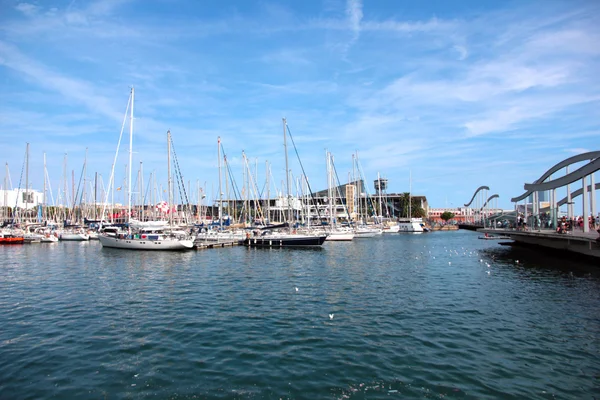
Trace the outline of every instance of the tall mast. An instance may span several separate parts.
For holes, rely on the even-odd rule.
[[[409,170],[409,213],[408,217],[409,219],[412,218],[411,200],[412,182],[412,173],[410,169]]]
[[[172,225],[173,218],[172,205],[171,176],[171,163],[170,159],[171,147],[171,138],[170,129],[167,133],[168,151],[168,190],[169,218],[169,225],[173,226]]]
[[[86,188],[87,168],[87,159],[88,149],[86,146],[85,155],[84,166],[83,183],[82,200],[83,198],[82,205],[82,218],[87,212],[87,210],[84,214],[83,210],[84,206],[87,209],[87,198],[86,199],[87,193]]]
[[[132,176],[132,157],[133,151],[132,147],[133,143],[133,130],[134,108],[134,89],[132,86],[131,91],[131,97],[130,120],[130,124],[129,147],[129,159],[128,168],[129,172],[128,187],[128,225],[131,221],[131,198],[132,192],[131,194]]]
[[[75,213],[76,202],[75,201],[75,195],[74,176],[74,170],[72,170],[71,183],[72,183],[71,188],[71,202],[72,208],[70,213],[70,217],[71,223],[72,223],[76,222]]]
[[[196,211],[197,217],[196,221],[199,225],[200,221],[200,190],[199,179],[197,179],[197,204]]]
[[[28,179],[29,175],[29,143],[27,143],[26,146],[26,174],[25,195],[25,222],[27,222],[28,209],[29,197],[29,191],[28,193],[29,187]]]
[[[266,197],[267,201],[265,209],[266,209],[266,219],[267,219],[266,223],[268,224],[270,221],[270,187],[269,179],[270,171],[268,161],[266,161],[266,185],[267,193]]]
[[[154,169],[151,175],[152,175],[152,186],[151,190],[152,196],[152,216],[155,220],[156,218],[156,189],[155,174]]]
[[[357,207],[356,204],[356,197],[358,192],[357,187],[356,181],[355,162],[355,156],[356,155],[352,154],[352,175],[351,180],[354,187],[352,202],[353,202],[353,208],[355,213],[355,215],[359,218],[355,218],[357,221],[360,217],[360,199]],[[355,206],[356,208],[355,210],[354,208]]]
[[[63,210],[64,208],[64,214],[63,216],[65,220],[66,218],[66,210],[68,206],[67,193],[67,153],[65,153],[64,156],[63,170],[64,188],[63,193],[64,191],[64,205]]]
[[[3,207],[6,213],[4,218],[8,218],[8,206],[7,202],[8,198],[8,183],[7,183],[9,171],[8,168],[8,164],[6,161],[5,167],[6,171],[4,181],[4,194]]]
[[[381,180],[379,172],[378,171],[377,180],[377,188],[379,195],[379,212],[381,219],[381,223],[383,222],[383,218],[382,199],[381,184]]]
[[[99,173],[95,172],[94,185],[94,220],[98,219],[97,218],[97,188],[98,174]]]
[[[330,154],[327,150],[326,153],[326,159],[327,181],[328,198],[329,220],[329,225],[330,229],[333,229],[333,207],[332,203],[333,199],[332,200],[331,173]]]
[[[43,209],[42,217],[45,221],[46,219],[46,207],[47,203],[46,198],[46,191],[47,193],[46,186],[46,154],[44,151],[43,156],[44,170],[43,181],[44,179],[43,189],[43,198],[42,211]]]
[[[219,199],[218,214],[220,229],[222,229],[222,204],[223,206],[222,197],[223,193],[222,192],[222,186],[221,165],[221,146],[220,135],[218,138],[218,169],[219,183],[218,187],[219,193]]]
[[[139,181],[140,189],[140,197],[139,195],[140,201],[140,221],[144,221],[145,202],[144,199],[144,191],[143,170],[143,163],[144,162],[140,161]]]
[[[287,125],[286,118],[283,118],[283,126],[284,142],[285,164],[286,185],[287,205],[287,215],[286,217],[288,224],[291,220],[291,208],[290,197],[289,172],[288,158],[287,147]]]

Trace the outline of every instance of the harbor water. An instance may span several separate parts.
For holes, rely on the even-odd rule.
[[[0,247],[0,399],[124,399],[135,398],[344,399],[411,398],[524,399],[589,399],[600,396],[600,269],[591,262],[562,259],[537,251],[509,248],[488,240],[479,240],[475,232],[457,231],[413,235],[393,234],[350,242],[328,243],[317,249],[250,249],[239,247],[183,252],[143,252],[103,249],[98,242],[39,244]]]

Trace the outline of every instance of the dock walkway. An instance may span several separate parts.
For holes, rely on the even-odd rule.
[[[593,257],[600,258],[600,242],[596,241],[599,235],[596,231],[589,232],[585,232],[577,230],[562,234],[549,229],[529,230],[501,229],[486,228],[484,229],[479,229],[478,232],[508,237],[518,243],[528,245],[532,245],[573,252]]]

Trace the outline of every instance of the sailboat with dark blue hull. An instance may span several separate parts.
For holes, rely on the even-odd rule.
[[[247,233],[246,238],[243,242],[244,246],[251,247],[276,248],[283,247],[306,247],[321,246],[325,241],[327,237],[326,233],[299,232],[291,229],[292,224],[290,222],[292,213],[290,207],[290,196],[289,174],[286,173],[287,193],[287,203],[288,208],[286,217],[287,221],[284,225],[283,231],[279,231],[275,230],[270,227],[263,228],[262,233],[256,230],[253,234]],[[289,171],[287,149],[287,125],[285,117],[283,120],[284,140],[286,171]]]
[[[281,233],[275,233],[265,232],[265,234],[252,237],[247,237],[243,242],[245,246],[250,247],[299,247],[320,246],[325,242],[327,235],[317,235],[293,233],[289,234]]]

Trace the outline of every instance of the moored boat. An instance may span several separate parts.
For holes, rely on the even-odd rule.
[[[352,231],[338,230],[334,230],[332,231],[327,233],[326,241],[352,241],[356,234]]]
[[[424,224],[422,218],[402,218],[398,220],[399,232],[410,233],[420,233],[424,232]]]
[[[9,231],[0,231],[0,244],[23,244],[24,242],[24,238],[23,234],[17,233],[19,232]]]
[[[381,228],[366,226],[362,225],[364,226],[358,226],[356,229],[354,238],[369,238],[377,236],[382,234],[382,230]]]
[[[67,229],[60,232],[59,236],[59,240],[64,241],[88,241],[89,239],[89,235],[82,229]]]
[[[328,235],[324,234],[305,234],[295,233],[297,234],[290,233],[264,232],[264,234],[259,236],[249,237],[244,240],[243,244],[248,247],[302,247],[321,246],[325,241]]]
[[[160,228],[141,229],[135,233],[106,232],[97,236],[103,247],[112,248],[138,250],[187,250],[193,248],[193,240],[187,236],[184,232],[172,231],[164,230]]]

